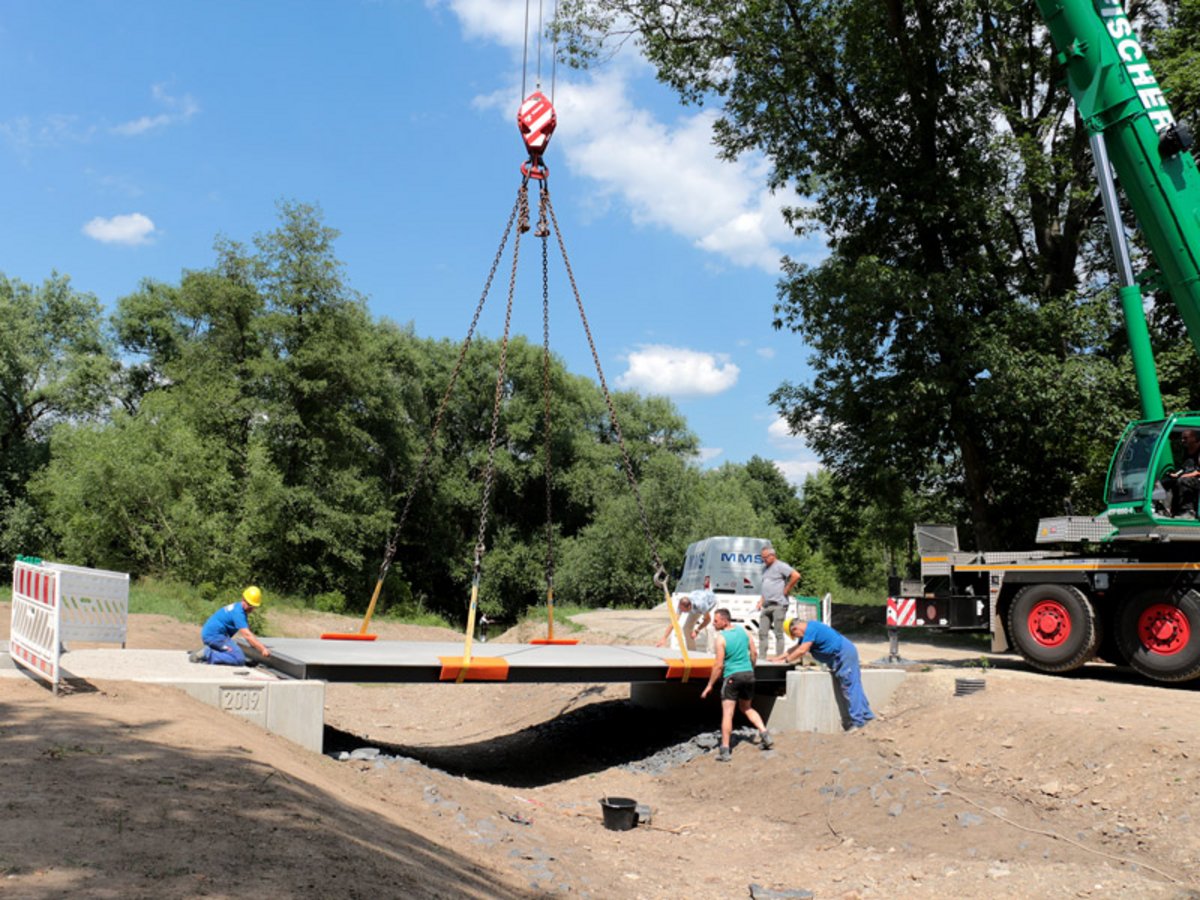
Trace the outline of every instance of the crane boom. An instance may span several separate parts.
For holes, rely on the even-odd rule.
[[[1039,9],[1049,28],[1060,61],[1066,65],[1069,88],[1087,130],[1103,135],[1113,167],[1161,273],[1161,278],[1179,310],[1198,354],[1200,350],[1200,203],[1200,174],[1190,151],[1191,135],[1176,122],[1120,0],[1038,0]]]

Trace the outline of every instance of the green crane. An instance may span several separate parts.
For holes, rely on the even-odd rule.
[[[1200,539],[1200,522],[1180,499],[1187,495],[1167,473],[1176,472],[1186,454],[1180,438],[1192,427],[1200,431],[1200,413],[1164,414],[1138,280],[1134,275],[1122,228],[1112,176],[1113,169],[1153,255],[1154,271],[1143,274],[1142,282],[1156,283],[1168,291],[1179,310],[1198,354],[1200,348],[1200,174],[1190,151],[1191,133],[1176,121],[1119,0],[1038,0],[1083,123],[1089,132],[1120,281],[1120,293],[1144,418],[1127,426],[1110,465],[1106,487],[1107,515],[1115,529],[1111,539]]]

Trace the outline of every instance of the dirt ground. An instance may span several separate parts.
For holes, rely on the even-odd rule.
[[[78,684],[58,698],[29,678],[0,678],[0,894],[6,897],[453,897],[734,898],[751,896],[751,884],[776,892],[808,890],[817,898],[918,897],[1200,897],[1200,776],[1200,692],[1145,684],[1128,671],[1097,663],[1070,678],[1036,675],[1012,658],[991,656],[981,669],[979,646],[944,639],[939,643],[902,645],[903,655],[919,663],[869,728],[846,735],[782,734],[770,753],[743,739],[726,766],[709,753],[652,771],[642,760],[716,728],[718,710],[700,703],[671,717],[631,707],[627,687],[568,685],[328,686],[326,751],[379,748],[379,758],[344,761],[310,753],[167,687],[132,683]],[[652,641],[666,624],[649,614],[592,613],[585,641]],[[131,616],[130,647],[191,649],[196,629],[159,616]],[[653,823],[623,833],[603,829],[599,799],[629,796],[653,808]],[[271,632],[288,637],[354,629],[354,623],[333,616],[273,615]],[[447,632],[382,623],[372,630],[392,639],[446,638]],[[986,677],[985,691],[954,697],[955,677]],[[864,662],[883,656],[885,644],[867,637],[857,641]],[[9,610],[0,606],[0,641],[7,637]]]

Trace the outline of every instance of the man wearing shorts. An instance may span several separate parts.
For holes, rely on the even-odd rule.
[[[743,628],[730,629],[731,619],[729,610],[722,608],[713,613],[713,624],[717,633],[715,639],[715,659],[710,679],[700,697],[707,698],[718,679],[722,680],[721,698],[722,704],[721,742],[717,761],[731,761],[731,733],[735,710],[740,710],[760,733],[762,750],[770,750],[773,746],[773,740],[758,712],[752,708],[755,685],[754,669],[758,651]]]

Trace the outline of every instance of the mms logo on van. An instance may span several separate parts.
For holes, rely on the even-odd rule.
[[[757,553],[746,553],[722,552],[720,555],[720,562],[743,563],[751,563],[762,564],[763,561],[761,555]]]

